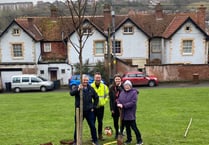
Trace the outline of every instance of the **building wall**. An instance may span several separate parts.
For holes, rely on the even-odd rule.
[[[53,63],[55,64],[39,64],[38,67],[37,75],[41,76],[49,80],[50,80],[51,77],[49,72],[49,68],[52,67],[56,67],[59,68],[55,71],[57,71],[57,80],[60,80],[60,84],[63,85],[68,85],[68,81],[72,74],[72,67],[70,65],[66,64],[56,63],[58,64]],[[42,71],[44,71],[44,74],[39,73]],[[62,72],[62,70],[65,70],[65,73]]]
[[[118,30],[116,31],[115,36],[116,40],[121,40],[122,46],[122,55],[117,55],[118,58],[123,59],[128,59],[132,58],[137,59],[145,59],[145,61],[148,57],[148,43],[146,35],[136,27],[135,26],[133,27],[134,31],[134,33],[132,34],[123,34],[123,26]],[[128,22],[123,25],[133,25],[132,23]]]
[[[204,37],[202,32],[198,29],[191,23],[187,23],[180,29],[176,32],[168,43],[166,43],[166,59],[165,64],[174,64],[178,63],[187,64],[185,63],[192,64],[206,64],[207,62],[207,56],[204,54],[207,54],[205,37]],[[182,55],[182,40],[186,40],[184,39],[190,39],[194,41],[193,54],[191,55]],[[191,32],[185,32],[185,27],[186,25],[190,25],[192,30]]]
[[[17,2],[15,3],[1,3],[0,6],[0,11],[13,10],[25,9],[29,9],[33,8],[33,2]]]
[[[194,77],[194,74],[198,74],[199,81],[200,80],[209,80],[209,68],[208,64],[174,64],[170,65],[165,65],[147,66],[145,67],[146,71],[146,73],[150,75],[154,75],[157,76],[160,82],[177,81],[193,81]]]
[[[39,49],[41,48],[34,48],[38,46],[39,45],[36,45],[33,39],[21,29],[20,36],[16,36],[12,35],[12,32],[13,28],[21,28],[17,25],[12,25],[8,30],[1,38],[0,46],[1,56],[1,60],[0,60],[2,63],[7,62],[12,63],[17,62],[15,63],[23,62],[32,63],[36,63],[38,52],[40,53]],[[23,47],[23,57],[19,58],[13,58],[12,55],[12,44],[14,43],[21,43]]]
[[[102,34],[95,30],[93,30],[93,35],[90,36],[86,42],[84,47],[83,50],[83,62],[86,62],[84,61],[89,60],[90,65],[91,63],[95,63],[100,60],[101,61],[105,60],[104,59],[104,55],[99,56],[95,56],[94,53],[94,41],[98,40],[102,40],[106,41],[106,39]],[[68,44],[69,53],[68,51],[69,63],[71,64],[75,64],[79,62],[79,56],[74,47],[69,43]],[[74,42],[78,47],[79,45],[77,36],[78,35],[74,33],[71,37],[72,38],[70,38],[72,42]],[[77,48],[78,50],[80,49],[78,48]]]
[[[60,60],[58,59],[65,60],[67,57],[67,50],[65,44],[62,42],[55,42],[51,43],[51,52],[44,52],[43,48],[44,49],[43,43],[42,46],[42,59],[45,60],[57,60],[55,59]]]

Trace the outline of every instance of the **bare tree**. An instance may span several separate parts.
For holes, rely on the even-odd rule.
[[[80,68],[80,79],[82,83],[82,77],[83,71],[82,73],[83,67],[83,50],[87,40],[92,32],[92,26],[91,22],[93,22],[94,17],[96,13],[96,2],[92,3],[90,4],[92,5],[88,5],[88,0],[76,0],[78,1],[72,0],[66,0],[66,3],[69,9],[71,17],[72,28],[75,33],[77,37],[77,42],[71,40],[70,36],[69,39],[69,41],[78,54],[79,58]],[[81,89],[80,94],[80,108],[76,108],[76,121],[77,139],[77,145],[82,145],[82,140],[83,120],[83,92]],[[88,17],[87,15],[88,13]]]

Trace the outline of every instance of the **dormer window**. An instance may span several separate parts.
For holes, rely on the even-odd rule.
[[[86,35],[92,34],[92,29],[89,27],[84,27],[83,30],[83,34]]]
[[[44,43],[44,52],[51,52],[51,43]]]
[[[123,31],[124,34],[133,34],[133,26],[124,26]]]
[[[15,28],[12,30],[12,34],[15,35],[20,35],[20,29],[19,28]]]

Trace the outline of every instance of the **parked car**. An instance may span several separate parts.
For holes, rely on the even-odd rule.
[[[79,85],[80,83],[80,75],[75,75],[71,76],[71,78],[69,80],[69,88],[72,89],[74,87]],[[94,77],[90,75],[88,75],[89,79],[89,82],[88,83],[90,84],[94,82]],[[103,81],[102,79],[102,83],[105,83],[104,79]]]
[[[69,86],[71,90],[72,88],[79,85],[80,83],[80,75],[72,75],[70,79],[69,80]],[[90,75],[88,75],[89,79],[89,84],[93,83],[94,79],[94,77]]]
[[[52,90],[54,87],[54,83],[51,81],[49,81],[39,76],[34,75],[30,75],[24,74],[22,75],[20,75],[12,76],[11,83],[11,89],[15,92],[17,93],[21,91],[35,90],[39,90],[43,92],[47,91],[48,90]]]
[[[146,85],[151,87],[156,86],[158,85],[158,81],[157,77],[153,76],[150,76],[142,72],[138,71],[131,71],[133,72],[128,72],[124,74],[122,78],[122,82],[127,81],[125,80],[129,80],[133,83],[132,84],[136,86],[137,85]]]

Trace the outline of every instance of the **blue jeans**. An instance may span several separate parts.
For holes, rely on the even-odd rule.
[[[83,119],[87,119],[86,120],[90,129],[92,140],[93,138],[93,142],[97,142],[98,139],[97,138],[96,129],[94,121],[95,116],[94,115],[94,111],[93,113],[90,109],[89,111],[84,111],[83,114]],[[74,136],[74,140],[76,143],[76,115],[75,117],[75,123]]]

